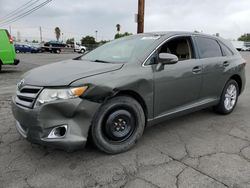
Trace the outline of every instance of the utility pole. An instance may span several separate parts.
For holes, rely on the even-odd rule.
[[[138,23],[137,29],[137,33],[143,33],[144,31],[144,14],[145,4],[145,0],[138,0],[138,16],[137,25]]]
[[[21,42],[21,36],[20,31],[17,31],[17,41],[20,42]]]
[[[40,25],[39,29],[40,33],[40,41],[42,44],[42,29]]]
[[[95,39],[97,43],[97,38],[98,30],[95,31],[96,37],[96,39]]]
[[[9,26],[9,32],[11,36],[11,31],[12,33],[11,29],[11,26]]]

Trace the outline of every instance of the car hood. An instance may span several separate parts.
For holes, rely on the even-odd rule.
[[[68,60],[66,61],[65,61],[54,63],[36,68],[31,70],[24,75],[24,79],[23,80],[25,84],[25,85],[42,86],[64,86],[69,85],[76,80],[108,72],[118,70],[122,68],[123,64],[103,63],[86,61],[82,60]]]

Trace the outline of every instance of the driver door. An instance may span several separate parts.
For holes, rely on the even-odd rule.
[[[196,59],[196,55],[193,46],[193,42],[191,36],[189,37],[177,37],[172,39],[168,41],[164,44],[162,46],[155,55],[157,63],[153,65],[154,67],[154,116],[155,118],[160,117],[184,110],[199,100],[199,96],[201,88],[202,82],[202,66],[200,63],[199,59]],[[158,62],[160,63],[158,59],[159,53],[170,53],[176,55],[180,60],[175,64],[167,64],[161,69],[157,69]]]

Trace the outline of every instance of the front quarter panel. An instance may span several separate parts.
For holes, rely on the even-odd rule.
[[[115,95],[121,91],[131,91],[139,94],[144,101],[146,105],[148,113],[148,118],[153,118],[153,75],[151,66],[147,67],[142,67],[140,63],[135,64],[129,63],[124,65],[122,69],[115,71],[93,76],[76,81],[71,84],[71,86],[77,86],[88,85],[89,87],[86,93],[82,97],[91,101],[102,103],[107,99]]]

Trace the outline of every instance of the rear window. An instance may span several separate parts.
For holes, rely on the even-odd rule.
[[[202,37],[196,37],[196,41],[199,49],[201,59],[202,58],[206,58],[217,57],[221,57],[222,55],[221,49],[217,41],[213,39]]]

